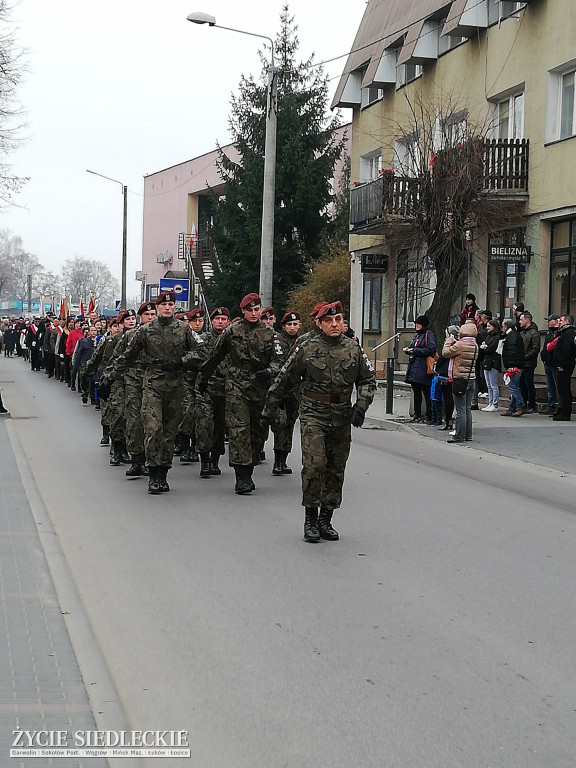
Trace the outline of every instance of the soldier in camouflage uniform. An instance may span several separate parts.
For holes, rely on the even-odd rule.
[[[171,466],[177,429],[182,418],[183,370],[199,365],[200,357],[197,352],[199,345],[198,337],[192,332],[187,323],[174,319],[175,295],[173,291],[164,291],[156,299],[157,318],[139,328],[137,333],[130,339],[126,350],[118,359],[115,369],[120,375],[124,366],[129,366],[143,355],[144,368],[142,407],[146,461],[149,471],[149,493],[156,494],[169,491],[167,473]]]
[[[195,390],[197,370],[191,370],[184,373],[184,394],[182,407],[183,411],[183,417],[179,426],[175,449],[175,455],[180,455],[180,462],[184,464],[199,462],[196,444],[196,397]],[[204,324],[204,309],[197,307],[184,314],[183,318],[195,334],[200,335]]]
[[[287,396],[282,407],[286,417],[274,430],[274,449],[275,459],[272,474],[277,477],[286,474],[292,474],[292,469],[286,465],[286,459],[292,448],[294,426],[298,417],[299,405],[299,391],[291,391]],[[278,335],[280,345],[283,351],[284,359],[288,359],[298,340],[298,332],[302,324],[300,316],[297,312],[286,312],[281,322],[282,329]]]
[[[110,436],[112,443],[112,454],[110,460],[110,466],[118,466],[123,463],[131,463],[131,458],[128,453],[126,441],[125,394],[123,377],[112,380],[107,379],[108,368],[103,373],[102,382],[99,387],[99,393],[100,399],[108,399],[107,408],[110,427]],[[117,357],[117,351],[126,333],[136,325],[136,312],[132,309],[121,311],[118,316],[119,323],[122,329],[120,334],[114,337],[113,348],[109,364],[112,364]],[[110,388],[106,385],[110,381]]]
[[[226,359],[217,368],[208,381],[207,390],[202,395],[197,386],[196,393],[196,447],[200,453],[201,465],[200,478],[208,478],[214,475],[220,475],[219,459],[225,452],[225,423],[226,394],[225,390],[226,380]],[[212,329],[201,336],[205,344],[204,353],[207,359],[212,353],[217,341],[230,322],[229,310],[225,307],[218,307],[211,314]]]
[[[259,295],[252,293],[244,297],[240,303],[243,319],[228,326],[217,341],[213,352],[200,369],[201,379],[197,387],[202,394],[207,391],[208,381],[224,358],[228,355],[228,365],[226,383],[226,420],[229,431],[229,464],[234,467],[236,476],[235,492],[239,494],[247,494],[256,489],[252,477],[254,466],[259,463],[265,432],[261,419],[261,414],[269,385],[281,365],[282,353],[273,331],[264,325],[260,319],[261,306]]]
[[[339,539],[338,534],[331,525],[333,510],[340,507],[345,469],[351,443],[351,425],[358,427],[362,425],[365,413],[373,399],[375,391],[375,378],[373,369],[367,357],[356,341],[348,339],[342,334],[342,304],[336,302],[324,305],[318,312],[321,334],[303,345],[297,344],[291,356],[272,385],[268,394],[264,415],[273,425],[278,419],[278,409],[288,393],[302,384],[302,395],[300,405],[300,420],[303,466],[302,471],[303,505],[305,509],[304,540],[310,542]],[[351,395],[356,386],[356,403],[351,406]]]
[[[104,378],[112,381],[117,378],[122,380],[124,385],[124,402],[126,445],[132,460],[131,466],[126,472],[126,476],[130,478],[148,475],[148,471],[145,465],[144,434],[142,419],[142,391],[143,385],[144,363],[142,359],[137,359],[129,366],[123,367],[117,365],[133,337],[138,331],[137,326],[125,331],[116,347],[109,366],[104,372]],[[143,326],[156,317],[156,306],[151,302],[143,302],[137,312]]]
[[[117,316],[110,321],[109,331],[100,341],[92,357],[89,361],[86,368],[86,373],[88,376],[96,374],[100,380],[114,350],[115,344],[114,337],[121,333],[121,329]],[[110,441],[110,418],[107,398],[100,401],[101,409],[101,414],[102,436],[100,443],[102,445],[109,445]]]

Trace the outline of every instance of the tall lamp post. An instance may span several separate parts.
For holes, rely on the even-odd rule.
[[[263,307],[272,305],[275,198],[276,150],[277,116],[277,77],[279,70],[275,65],[274,46],[273,40],[266,36],[242,30],[225,27],[217,24],[214,16],[199,12],[188,14],[187,19],[196,24],[206,24],[210,26],[260,38],[267,40],[271,46],[271,57],[268,69],[265,145],[262,216],[260,273],[259,291]]]
[[[94,171],[86,169],[86,172],[106,179],[121,185],[123,197],[123,227],[122,250],[121,285],[121,292],[120,309],[127,309],[126,284],[127,262],[127,186],[117,180]]]

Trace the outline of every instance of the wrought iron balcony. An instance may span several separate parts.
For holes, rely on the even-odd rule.
[[[457,167],[459,160],[453,154],[465,152],[471,176],[478,179],[479,198],[494,199],[524,204],[528,197],[529,140],[517,140],[482,140],[472,142],[464,148],[460,147],[439,153],[431,163],[429,174],[440,173],[446,169],[442,164],[444,157],[450,167]],[[390,229],[410,227],[420,199],[420,182],[418,178],[396,175],[387,171],[373,181],[353,187],[350,192],[350,228],[370,235]]]

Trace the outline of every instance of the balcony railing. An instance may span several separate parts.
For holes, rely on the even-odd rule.
[[[419,198],[419,180],[413,177],[399,176],[389,173],[383,173],[380,177],[371,182],[359,185],[351,189],[350,200],[350,224],[352,229],[359,229],[383,224],[396,225],[408,224],[414,215]],[[516,140],[487,140],[479,142],[478,152],[467,153],[476,168],[481,168],[482,179],[481,188],[487,197],[500,194],[514,199],[518,196],[525,197],[528,193],[529,139]],[[432,165],[431,172],[435,172]]]

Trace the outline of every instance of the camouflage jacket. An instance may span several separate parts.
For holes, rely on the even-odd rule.
[[[228,357],[226,388],[228,394],[235,390],[248,394],[251,400],[260,400],[264,398],[270,382],[259,381],[254,375],[257,371],[267,370],[272,381],[283,363],[284,356],[276,333],[260,321],[251,323],[243,319],[227,327],[216,341],[213,352],[200,368],[200,373],[203,379],[209,379],[223,360]]]
[[[130,341],[138,331],[138,327],[125,330],[122,334],[117,335],[118,340],[114,348],[107,367],[104,371],[104,377],[111,380],[116,380],[114,368],[115,362],[117,358],[125,353]],[[123,381],[137,385],[141,385],[143,377],[144,366],[143,353],[141,353],[139,358],[131,362],[124,371]]]
[[[128,339],[125,351],[115,356],[110,371],[110,378],[117,380],[123,378],[130,367],[137,361],[144,366],[144,381],[158,380],[171,381],[181,381],[183,370],[191,370],[198,367],[202,360],[202,356],[199,352],[201,341],[198,335],[193,332],[185,322],[171,318],[158,317],[148,323],[139,327],[136,332]],[[182,361],[183,366],[175,372],[162,371],[164,363],[174,360]]]
[[[210,377],[209,381],[208,390],[213,396],[220,397],[225,397],[225,386],[227,371],[227,358],[220,362],[214,372]],[[205,360],[210,357],[215,347],[217,341],[221,335],[212,329],[202,334],[201,337],[205,344],[204,350]]]
[[[337,418],[350,409],[352,392],[355,386],[357,391],[356,402],[365,412],[372,402],[376,388],[374,371],[370,362],[358,343],[343,336],[330,337],[322,333],[318,336],[310,339],[303,345],[297,344],[291,356],[282,369],[269,391],[265,411],[269,414],[276,410],[289,393],[302,384],[301,413],[308,411],[330,414]]]
[[[282,329],[277,335],[278,336],[278,340],[284,356],[284,360],[286,361],[293,350],[296,344],[299,340],[297,335],[291,335],[287,333]]]

